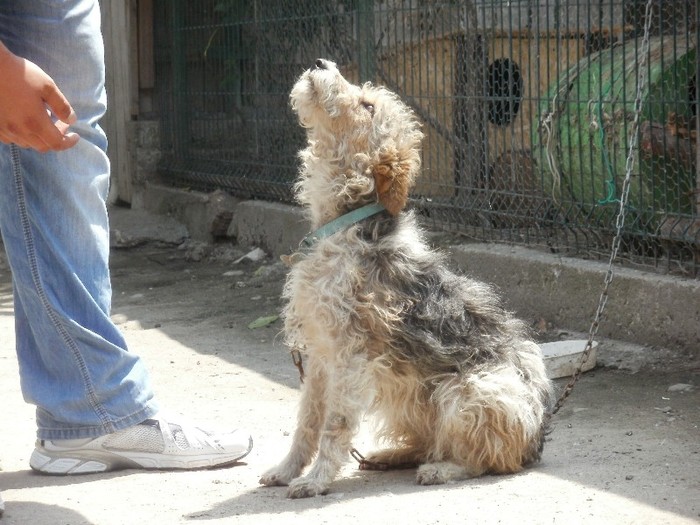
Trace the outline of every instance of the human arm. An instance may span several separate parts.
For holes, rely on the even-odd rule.
[[[80,138],[76,133],[68,132],[68,127],[76,121],[76,116],[70,104],[58,88],[52,78],[34,63],[13,54],[0,41],[0,142],[13,143],[24,148],[31,148],[41,152],[65,150],[75,145]],[[55,123],[46,109],[56,118]]]

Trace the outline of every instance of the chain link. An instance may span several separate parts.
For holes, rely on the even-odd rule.
[[[631,179],[634,165],[639,133],[643,93],[647,78],[647,72],[646,63],[649,51],[649,40],[653,0],[648,0],[645,9],[645,15],[643,39],[640,50],[640,57],[638,65],[638,78],[632,126],[629,136],[629,148],[625,166],[625,177],[623,182],[619,204],[619,209],[615,224],[616,232],[613,239],[610,257],[597,309],[589,330],[588,339],[578,366],[553,408],[550,417],[557,413],[572,391],[582,372],[582,368],[589,358],[593,345],[593,341],[598,331],[600,323],[609,295],[609,289],[614,276],[613,264],[617,257],[622,237],[624,226]]]
[[[300,380],[302,384],[304,383],[305,375],[303,364],[303,359],[301,351],[297,348],[293,348],[290,352],[293,362],[299,372]]]

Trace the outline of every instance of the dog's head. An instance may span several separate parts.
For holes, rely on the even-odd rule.
[[[364,204],[368,200],[375,199],[382,203],[392,215],[398,214],[405,205],[420,169],[420,142],[423,136],[418,122],[410,108],[389,90],[367,83],[361,86],[351,84],[341,74],[333,62],[318,58],[313,67],[303,73],[295,85],[290,96],[292,107],[299,117],[301,125],[308,129],[309,147],[302,155],[307,165],[305,176],[334,178],[333,186],[338,188],[346,202],[341,205]],[[321,169],[314,168],[324,160],[326,165]]]

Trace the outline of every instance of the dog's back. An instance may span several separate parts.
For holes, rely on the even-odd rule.
[[[452,460],[469,465],[470,476],[490,472],[513,472],[540,457],[543,419],[550,403],[551,389],[538,346],[532,342],[526,325],[506,311],[492,287],[449,271],[441,254],[426,247],[412,212],[395,217],[385,214],[363,221],[343,234],[322,242],[289,277],[294,290],[289,296],[291,309],[295,309],[297,300],[303,300],[304,321],[292,323],[317,333],[332,330],[328,324],[323,329],[312,327],[332,311],[335,337],[342,332],[345,344],[334,343],[332,352],[366,352],[367,366],[373,377],[372,407],[382,421],[382,435],[398,446],[416,448],[416,462]],[[307,348],[317,348],[317,344],[306,342]],[[331,280],[340,288],[333,291]]]

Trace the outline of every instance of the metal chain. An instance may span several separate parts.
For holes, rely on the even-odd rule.
[[[303,385],[305,376],[303,365],[303,358],[300,349],[296,347],[292,349],[290,353],[294,364],[297,368],[299,372],[300,381]]]
[[[645,17],[643,38],[640,51],[640,59],[638,65],[638,78],[636,94],[634,105],[634,117],[629,138],[629,146],[625,169],[625,176],[622,187],[616,224],[616,232],[614,237],[607,271],[604,280],[604,284],[594,318],[590,327],[587,342],[578,366],[553,408],[550,417],[558,412],[564,402],[568,398],[581,375],[583,366],[588,359],[593,345],[593,341],[598,331],[603,312],[607,303],[609,289],[614,276],[613,264],[616,259],[620,245],[624,226],[632,172],[634,165],[638,139],[643,92],[647,79],[646,62],[649,50],[649,39],[653,0],[648,0],[645,10]]]

